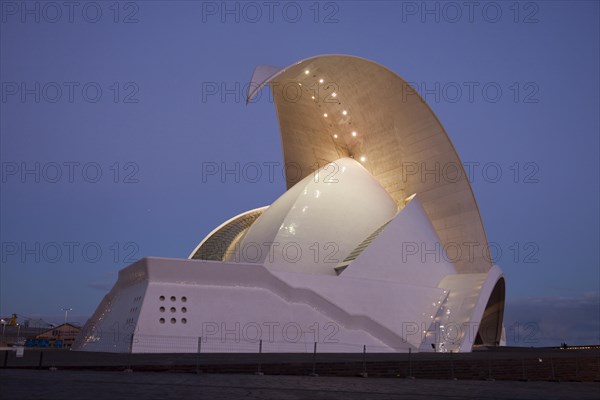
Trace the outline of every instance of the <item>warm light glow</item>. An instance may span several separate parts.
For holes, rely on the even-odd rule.
[[[361,156],[360,159],[361,162],[365,162],[366,161],[366,157],[365,156]]]
[[[311,96],[311,97],[314,101],[315,97],[315,96]]]
[[[337,136],[339,135],[335,134],[333,135],[334,139],[337,139],[339,137]]]
[[[327,115],[329,114],[325,113],[322,115],[326,118],[329,116]]]
[[[332,97],[335,97],[333,98],[337,97],[337,93],[335,92],[333,92],[332,95]]]
[[[347,115],[347,111],[345,110],[343,110],[342,113],[344,116]]]
[[[413,194],[405,198],[404,203],[406,204],[412,200],[416,195],[416,193],[413,193]],[[436,306],[436,304],[434,301],[433,306]]]
[[[310,72],[309,70],[305,70],[304,72],[307,76]]]
[[[356,137],[357,136],[357,132],[356,131],[352,131],[352,133],[351,133],[353,137]]]
[[[325,80],[321,78],[319,81],[319,83],[323,83],[324,81]]]

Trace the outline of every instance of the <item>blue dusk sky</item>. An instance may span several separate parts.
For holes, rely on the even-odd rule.
[[[63,307],[71,307],[71,319],[84,323],[114,283],[121,268],[144,256],[185,258],[211,229],[240,212],[272,203],[286,190],[280,167],[271,181],[266,168],[258,179],[247,175],[202,176],[207,164],[229,169],[273,162],[283,164],[276,110],[266,89],[254,103],[246,106],[243,95],[256,65],[265,64],[284,67],[314,54],[350,54],[373,60],[396,72],[421,92],[445,128],[463,162],[476,166],[470,179],[490,241],[507,281],[505,322],[509,344],[533,346],[600,342],[599,178],[599,36],[600,11],[598,1],[468,2],[356,1],[300,2],[104,1],[57,2],[1,0],[0,5],[0,119],[1,193],[0,228],[2,251],[0,275],[0,314],[60,321]]]

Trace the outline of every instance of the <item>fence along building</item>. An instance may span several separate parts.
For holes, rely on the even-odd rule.
[[[477,204],[462,164],[444,129],[427,104],[402,78],[379,64],[353,56],[327,55],[306,59],[284,68],[258,66],[253,76],[248,103],[265,84],[271,87],[279,121],[284,161],[295,168],[286,170],[287,191],[271,205],[236,215],[208,234],[186,259],[144,258],[120,271],[118,281],[105,297],[73,346],[77,350],[127,352],[255,352],[302,352],[307,351],[360,352],[366,344],[371,351],[394,352],[471,351],[474,345],[497,346],[503,341],[503,317],[505,285],[502,271],[486,257],[488,244]]]

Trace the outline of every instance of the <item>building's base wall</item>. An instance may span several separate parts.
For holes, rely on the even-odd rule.
[[[438,314],[440,304],[445,304],[448,290],[441,288],[414,287],[381,281],[287,273],[271,272],[259,265],[239,264],[192,260],[145,258],[122,270],[114,287],[101,303],[74,345],[74,350],[114,352],[155,353],[235,352],[313,352],[316,342],[317,352],[362,352],[365,345],[369,352],[448,351],[471,351],[470,338],[458,338],[455,348],[450,344],[440,347],[439,327],[429,316]]]

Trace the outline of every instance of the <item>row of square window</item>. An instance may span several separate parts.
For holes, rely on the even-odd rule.
[[[171,324],[175,324],[177,322],[176,318],[171,318],[170,321]],[[185,318],[181,318],[181,320],[180,320],[182,324],[186,324],[187,323],[187,319]],[[163,324],[166,322],[165,318],[160,318],[159,321],[162,325]]]
[[[177,300],[176,296],[171,296],[170,299],[171,302],[175,302]],[[187,302],[187,297],[183,296],[182,295],[181,300],[180,298],[181,302]],[[162,295],[159,298],[160,301],[165,301],[166,297]]]

